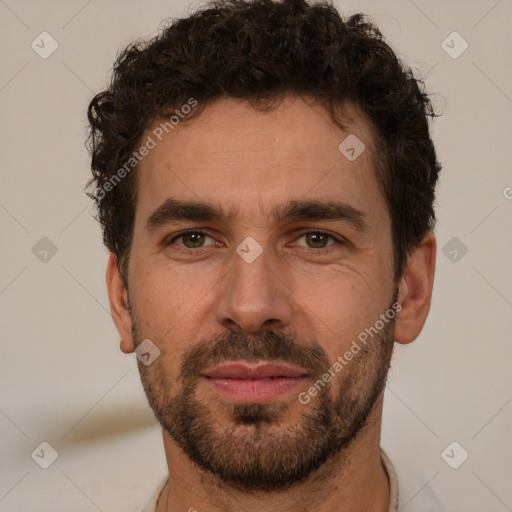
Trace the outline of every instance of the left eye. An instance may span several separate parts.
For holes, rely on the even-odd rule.
[[[307,246],[314,249],[322,249],[327,247],[327,241],[330,239],[336,242],[338,241],[334,236],[323,232],[312,231],[312,232],[305,233],[296,240],[299,240],[305,238]],[[332,243],[328,245],[333,245]]]
[[[201,248],[206,238],[213,240],[213,238],[202,232],[198,231],[192,232],[186,232],[179,235],[175,237],[169,241],[169,245],[180,239],[182,240],[182,244],[178,244],[178,245],[187,249],[194,249]]]

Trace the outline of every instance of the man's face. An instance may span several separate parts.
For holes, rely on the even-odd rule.
[[[352,442],[381,398],[393,345],[393,322],[387,322],[352,358],[305,404],[299,400],[349,348],[360,333],[374,325],[396,300],[390,218],[376,179],[372,156],[372,135],[368,124],[354,105],[345,105],[353,117],[345,132],[333,124],[324,108],[288,98],[278,109],[264,113],[226,97],[212,104],[195,120],[178,125],[158,142],[140,164],[136,214],[128,280],[134,345],[148,338],[160,349],[160,355],[150,366],[138,365],[149,402],[164,428],[197,466],[240,488],[269,490],[287,487],[302,480],[334,454],[339,453]],[[297,370],[297,376],[250,379],[222,369],[217,376],[210,371],[232,360],[254,367],[263,363],[280,363]],[[200,216],[194,207],[169,208],[155,212],[168,200],[210,204],[225,217]],[[366,149],[352,162],[337,148],[350,132],[366,145]],[[327,206],[344,205],[329,217]],[[157,121],[144,136],[143,140],[159,125]]]

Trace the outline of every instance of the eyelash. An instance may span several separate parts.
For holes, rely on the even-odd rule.
[[[299,239],[308,234],[319,234],[324,235],[334,240],[336,243],[323,248],[316,249],[302,246],[307,252],[307,254],[327,254],[334,250],[336,245],[347,245],[348,242],[343,238],[335,236],[330,233],[320,230],[310,230],[302,233],[296,238]],[[164,243],[165,246],[170,246],[177,240],[188,234],[201,234],[213,238],[207,232],[195,229],[191,229],[180,232]],[[191,254],[193,253],[197,254],[203,249],[207,249],[207,247],[201,247],[194,249],[184,247],[180,247],[181,250]]]

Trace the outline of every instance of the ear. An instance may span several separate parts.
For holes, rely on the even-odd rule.
[[[436,255],[436,237],[430,230],[412,251],[408,257],[406,270],[399,285],[398,303],[402,306],[396,317],[394,340],[399,343],[406,344],[416,340],[424,325],[430,308],[433,286]]]
[[[128,304],[128,294],[121,277],[118,267],[116,256],[110,252],[106,273],[106,278],[110,307],[112,317],[121,338],[120,347],[121,351],[128,354],[134,351],[134,344],[132,334],[132,324]]]

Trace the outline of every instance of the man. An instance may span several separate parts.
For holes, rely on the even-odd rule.
[[[433,203],[439,169],[426,118],[433,115],[428,96],[383,40],[379,30],[359,14],[344,21],[333,6],[297,0],[219,0],[184,19],[174,20],[156,39],[131,45],[118,57],[110,87],[92,100],[89,113],[94,195],[110,256],[106,275],[111,309],[124,353],[136,352],[143,387],[162,430],[168,473],[144,511],[263,511],[374,512],[397,511],[398,485],[392,463],[379,446],[384,387],[394,343],[411,343],[422,330],[430,307],[436,252]]]

